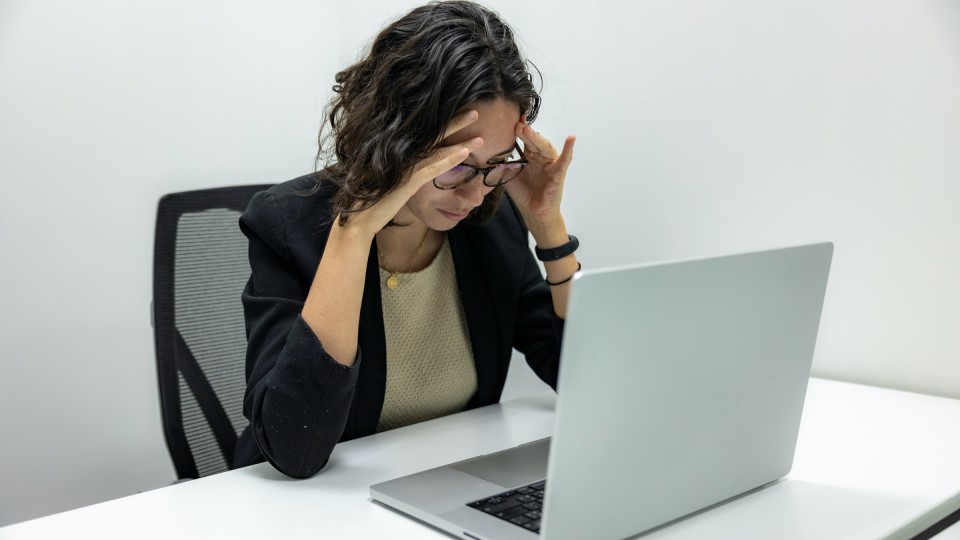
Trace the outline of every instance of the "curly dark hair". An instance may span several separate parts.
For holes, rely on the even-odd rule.
[[[316,167],[326,161],[327,179],[337,186],[331,216],[340,216],[341,225],[353,214],[368,208],[397,186],[441,141],[444,131],[455,115],[471,103],[501,98],[516,103],[532,124],[540,107],[540,98],[526,65],[534,66],[522,56],[509,26],[494,12],[474,2],[458,0],[433,2],[417,8],[383,29],[375,39],[366,58],[336,74],[335,96],[327,106],[320,133]],[[503,188],[498,186],[469,217],[469,221],[482,222],[492,216],[502,196]],[[321,188],[319,181],[313,193]]]

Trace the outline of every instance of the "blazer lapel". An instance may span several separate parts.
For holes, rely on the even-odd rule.
[[[478,387],[477,392],[466,405],[467,409],[494,402],[499,372],[499,364],[498,353],[501,349],[498,315],[496,311],[494,297],[483,268],[484,264],[478,254],[474,227],[458,227],[448,232],[448,237],[456,273],[457,282],[468,328],[476,368]]]
[[[365,277],[364,292],[362,298],[358,341],[361,357],[361,364],[347,428],[359,436],[375,433],[384,402],[386,383],[386,354],[385,331],[381,299],[380,282],[376,241],[371,246]]]

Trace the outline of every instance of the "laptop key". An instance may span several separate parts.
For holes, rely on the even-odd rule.
[[[525,527],[529,530],[539,533],[539,524],[542,513],[542,498],[544,493],[545,481],[541,481],[524,487],[494,495],[487,498],[472,502],[466,505],[513,524]]]
[[[512,518],[517,516],[526,514],[527,510],[521,506],[517,506],[494,514],[496,518],[497,517],[501,519],[508,520]]]
[[[489,514],[496,514],[503,511],[514,507],[521,506],[521,503],[511,500],[507,500],[495,505],[489,505],[480,507],[479,509]]]
[[[518,525],[522,525],[532,520],[524,515],[520,515],[509,519],[510,522],[515,524]]]

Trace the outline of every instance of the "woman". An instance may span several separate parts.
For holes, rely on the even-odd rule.
[[[332,150],[336,160],[325,169],[256,194],[240,221],[248,238],[252,275],[242,296],[248,332],[247,383],[243,414],[252,422],[239,439],[235,467],[267,460],[286,475],[301,478],[316,474],[327,462],[335,443],[499,401],[513,347],[521,351],[539,377],[556,389],[561,335],[571,277],[580,267],[573,254],[578,242],[567,234],[560,208],[563,183],[575,141],[569,136],[560,152],[530,127],[541,102],[509,28],[492,12],[469,1],[433,3],[416,9],[381,31],[365,59],[337,74],[336,95],[327,110],[328,133],[321,129],[319,162]],[[528,231],[533,235],[547,274],[545,282],[528,246]]]

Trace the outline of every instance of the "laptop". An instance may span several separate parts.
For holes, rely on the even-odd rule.
[[[573,279],[561,355],[553,437],[373,485],[370,490],[372,498],[462,539],[610,539],[631,537],[781,479],[791,470],[833,250],[831,242],[728,256],[579,272]]]

